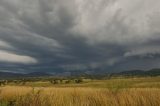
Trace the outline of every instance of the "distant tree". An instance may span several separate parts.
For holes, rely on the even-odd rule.
[[[50,80],[49,82],[52,84],[54,84],[54,81]]]
[[[22,85],[25,85],[27,81],[26,79],[22,79],[21,81]]]
[[[0,81],[0,86],[6,85],[6,81],[5,80],[1,80],[3,81]]]
[[[70,80],[66,80],[65,83],[66,84],[70,83],[71,81]]]
[[[61,78],[60,81],[61,85],[63,82],[63,80]]]
[[[50,80],[50,83],[54,84],[58,84],[58,81],[56,80]]]
[[[16,84],[18,84],[20,82],[17,80],[12,81]]]
[[[76,78],[75,83],[79,83],[83,82],[82,79],[77,79]]]

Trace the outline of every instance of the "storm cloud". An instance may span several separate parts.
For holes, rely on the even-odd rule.
[[[54,72],[57,71],[77,71],[81,70],[84,71],[93,70],[115,71],[135,69],[143,69],[160,68],[160,1],[158,0],[103,0],[48,0],[1,0],[0,5],[0,70],[5,71],[25,72],[38,71]]]

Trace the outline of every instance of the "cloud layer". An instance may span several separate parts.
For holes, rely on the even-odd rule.
[[[147,69],[156,67],[156,68],[160,66],[160,27],[160,0],[135,0],[133,1],[127,0],[54,0],[2,0],[0,2],[0,54],[1,70],[8,70],[28,72],[29,71],[51,71],[49,72],[61,71],[94,70],[115,71],[119,70],[140,69]]]

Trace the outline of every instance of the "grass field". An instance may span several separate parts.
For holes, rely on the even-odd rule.
[[[20,85],[16,85],[12,83],[9,84],[5,86],[1,86],[0,89],[0,106],[160,106],[160,77],[148,77],[146,78],[119,78],[107,80],[93,80],[85,79],[82,83],[78,84],[71,83],[67,84],[56,84],[54,85],[46,81],[30,82],[26,83],[25,86]]]

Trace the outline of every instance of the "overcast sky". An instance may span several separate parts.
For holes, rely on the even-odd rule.
[[[60,71],[98,70],[113,71],[136,69],[143,69],[160,68],[160,0],[0,0],[0,70],[3,71],[24,72],[39,71],[49,72]]]

